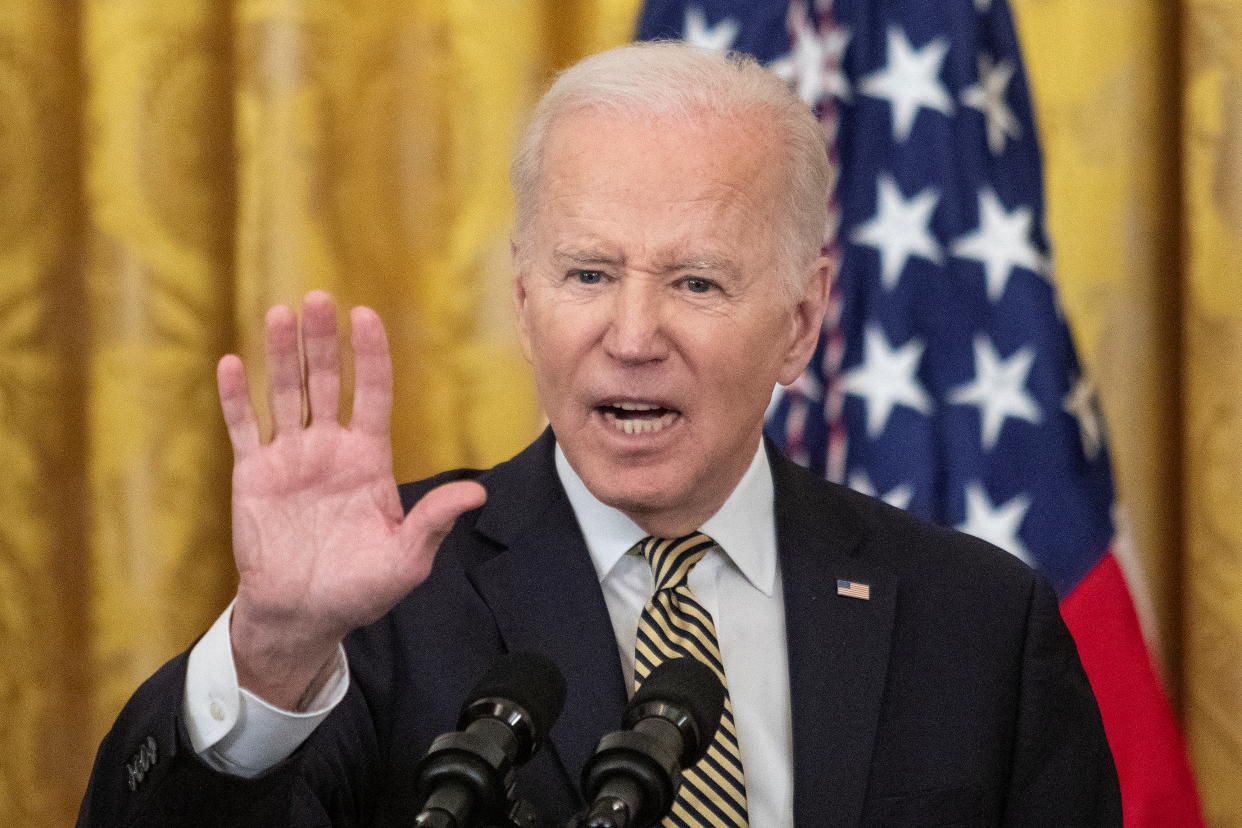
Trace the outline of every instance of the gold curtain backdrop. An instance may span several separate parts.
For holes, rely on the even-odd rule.
[[[228,350],[248,357],[256,396],[262,398],[259,333],[263,310],[319,286],[379,310],[389,328],[397,371],[394,434],[397,473],[404,480],[456,465],[490,465],[525,443],[542,421],[514,337],[510,311],[508,158],[519,121],[554,68],[629,38],[639,0],[7,0],[0,12],[0,578],[0,823],[48,827],[72,822],[96,745],[133,687],[209,625],[236,586],[227,530],[230,453],[215,401],[214,362]],[[1148,624],[1185,725],[1210,822],[1242,827],[1242,455],[1242,0],[1013,0],[1041,122],[1058,283],[1085,362],[1101,388],[1132,547],[1128,570],[1149,605]]]
[[[554,69],[630,36],[636,1],[480,0],[450,3],[427,0],[173,0],[8,0],[0,11],[0,469],[0,710],[0,824],[70,825],[99,739],[137,683],[206,628],[236,587],[227,529],[230,453],[215,401],[214,363],[229,350],[249,358],[256,397],[263,398],[259,333],[265,308],[297,301],[311,287],[329,288],[344,305],[366,303],[382,311],[394,345],[397,403],[394,421],[397,474],[407,480],[450,466],[491,464],[525,444],[542,423],[510,322],[507,165],[518,122]]]
[[[1242,827],[1242,508],[1242,3],[1238,0],[1013,0],[1039,120],[1057,285],[1087,370],[1101,390],[1122,506],[1120,520],[1135,555],[1122,557],[1142,610],[1147,603],[1149,636],[1157,645],[1166,682],[1183,724],[1209,825]]]

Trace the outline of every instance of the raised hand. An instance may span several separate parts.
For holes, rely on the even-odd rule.
[[[274,433],[267,445],[262,443],[241,359],[231,354],[221,359],[217,373],[222,409],[235,454],[232,500],[233,545],[240,581],[230,628],[239,683],[274,705],[295,709],[316,686],[318,676],[333,658],[338,643],[350,630],[374,621],[426,578],[439,545],[460,513],[483,504],[483,487],[471,482],[451,483],[433,490],[403,516],[393,476],[389,428],[392,399],[391,362],[383,326],[375,312],[360,306],[351,311],[351,345],[354,353],[355,387],[352,422],[346,428],[338,420],[340,376],[335,307],[329,294],[315,290],[304,299],[301,326],[305,372],[298,356],[298,320],[288,307],[274,307],[267,313],[265,338],[269,396]]]

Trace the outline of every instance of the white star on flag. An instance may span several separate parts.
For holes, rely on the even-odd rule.
[[[932,400],[914,376],[926,345],[914,338],[896,350],[892,349],[882,331],[874,324],[865,330],[864,361],[842,375],[842,385],[844,392],[862,397],[866,403],[868,435],[874,438],[882,434],[895,405],[904,405],[926,415],[932,411]]]
[[[1007,360],[1001,358],[986,335],[974,339],[975,373],[974,380],[951,391],[949,397],[951,403],[976,405],[979,409],[981,420],[981,442],[986,451],[994,448],[1006,419],[1014,417],[1036,425],[1042,421],[1040,407],[1024,387],[1035,356],[1033,349],[1028,346],[1017,351]]]
[[[1007,137],[1018,138],[1022,132],[1020,124],[1008,106],[1006,98],[1008,86],[1016,69],[1010,61],[1004,59],[994,66],[991,56],[981,53],[978,59],[979,82],[963,91],[961,98],[963,104],[980,111],[985,117],[988,146],[992,153],[999,156],[1003,153]]]
[[[958,530],[987,541],[1005,550],[1027,564],[1032,566],[1032,559],[1028,550],[1018,536],[1019,529],[1031,504],[1030,498],[1024,494],[1017,495],[1004,504],[994,507],[984,488],[977,482],[971,482],[965,489],[966,518],[964,522],[956,526]]]
[[[938,77],[949,48],[949,41],[943,38],[934,39],[916,51],[901,30],[894,27],[887,32],[887,64],[885,68],[863,78],[860,85],[861,91],[867,95],[888,100],[891,108],[894,139],[902,143],[909,138],[917,115],[921,108],[928,108],[949,116],[954,111],[953,101]]]
[[[850,476],[848,482],[849,488],[866,495],[879,498],[888,504],[901,509],[907,509],[913,497],[913,488],[907,483],[903,483],[895,487],[882,496],[878,495],[868,475],[863,471],[854,471]]]
[[[890,291],[897,286],[903,269],[911,256],[918,256],[937,264],[942,262],[942,250],[929,231],[929,223],[940,196],[939,191],[929,187],[908,200],[904,199],[895,180],[890,175],[881,175],[878,179],[877,207],[875,216],[868,222],[857,227],[851,235],[852,242],[875,248],[880,253],[882,285]]]
[[[956,257],[978,261],[984,266],[988,299],[994,303],[1004,295],[1013,267],[1020,266],[1042,275],[1045,262],[1031,239],[1033,220],[1032,210],[1024,205],[1008,213],[991,188],[984,187],[979,193],[979,227],[973,232],[957,239],[952,246],[952,253]]]
[[[982,12],[990,11],[992,4],[992,0],[974,0],[974,4],[977,11]]]
[[[848,100],[850,95],[849,84],[840,65],[851,36],[845,28],[828,25],[821,21],[818,26],[813,26],[808,18],[806,2],[795,0],[790,5],[787,16],[787,26],[791,30],[791,53],[770,63],[769,68],[780,77],[796,82],[798,96],[812,108],[825,98],[835,97],[841,100]]]
[[[740,31],[740,22],[730,17],[723,18],[713,26],[708,25],[706,15],[700,6],[687,6],[683,31],[683,39],[691,45],[717,52],[726,52],[732,47]]]
[[[1064,409],[1076,419],[1083,447],[1084,455],[1090,460],[1096,460],[1103,446],[1104,440],[1104,426],[1099,410],[1094,387],[1083,374],[1078,379],[1070,393],[1063,400]]]

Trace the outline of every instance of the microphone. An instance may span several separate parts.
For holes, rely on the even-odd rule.
[[[680,657],[663,662],[650,673],[628,705],[624,717],[624,729],[605,735],[583,771],[582,787],[591,806],[578,828],[643,828],[659,822],[671,809],[683,768],[693,765],[705,754],[717,730],[724,704],[725,689],[712,669],[694,658]]]
[[[415,769],[416,787],[422,807],[413,824],[427,828],[467,828],[489,822],[500,825],[508,821],[505,811],[514,770],[536,753],[564,705],[566,686],[558,667],[546,657],[530,653],[511,653],[501,657],[469,693],[461,709],[456,732],[444,734],[434,740],[428,752]]]

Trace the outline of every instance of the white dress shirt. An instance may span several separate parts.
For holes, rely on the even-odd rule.
[[[722,508],[699,528],[719,543],[690,572],[689,585],[715,621],[743,759],[750,824],[777,828],[793,825],[792,732],[783,594],[776,546],[773,484],[764,446],[761,440],[750,466]],[[250,778],[289,756],[345,695],[350,678],[343,649],[333,672],[305,712],[293,713],[272,706],[237,685],[229,635],[230,606],[190,653],[184,703],[187,727],[194,750],[208,763],[222,771]],[[647,534],[624,514],[596,500],[570,466],[558,445],[555,450],[556,470],[576,516],[597,573],[612,622],[625,681],[632,693],[636,631],[640,615],[653,590],[653,579],[646,561],[638,554],[625,554]]]

